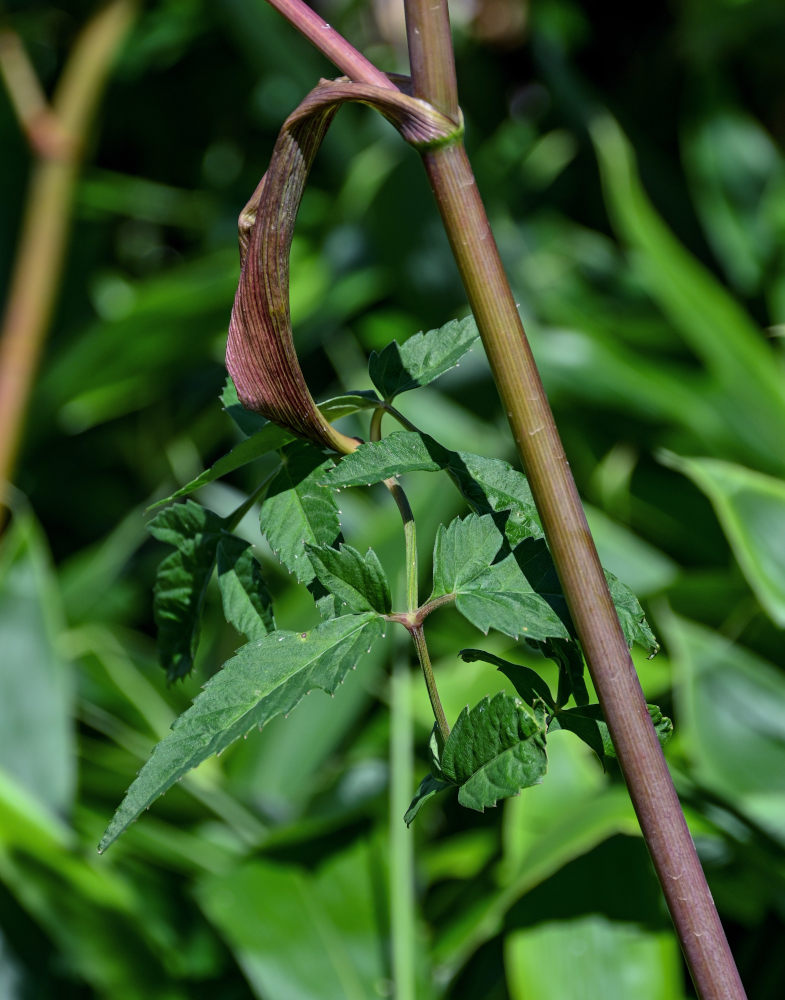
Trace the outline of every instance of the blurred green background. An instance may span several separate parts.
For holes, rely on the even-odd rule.
[[[111,74],[75,196],[74,219],[56,312],[30,405],[9,526],[0,547],[0,997],[333,999],[392,996],[388,903],[390,667],[381,654],[363,663],[332,702],[320,694],[186,778],[100,859],[94,848],[119,799],[158,738],[238,643],[210,594],[196,675],[170,689],[157,665],[150,599],[156,564],[169,550],[146,537],[144,509],[229,449],[238,433],[218,404],[227,324],[238,273],[236,216],[263,173],[279,124],[329,66],[262,0],[165,0],[144,5]],[[785,976],[785,680],[781,646],[785,617],[785,158],[785,92],[781,84],[785,31],[781,0],[697,0],[625,10],[576,0],[487,0],[453,8],[460,90],[472,160],[605,565],[637,591],[665,648],[657,660],[637,662],[646,694],[676,720],[668,760],[750,997],[779,998]],[[418,998],[676,1000],[693,995],[619,776],[602,770],[567,733],[552,743],[547,782],[481,816],[437,799],[410,832],[416,842]],[[292,312],[298,348],[314,395],[367,387],[366,353],[466,312],[465,300],[416,155],[370,110],[349,106],[338,115],[314,169],[293,246]],[[481,351],[477,349],[434,390],[406,397],[400,408],[446,445],[513,460],[511,441]],[[48,88],[94,4],[26,2],[3,5]],[[502,685],[488,665],[458,661],[457,649],[479,642],[467,625],[444,611],[430,625],[432,650],[448,717]],[[319,9],[383,69],[406,71],[399,4],[333,1]],[[4,91],[0,92],[0,282],[7,285],[31,160]],[[400,526],[384,494],[342,493],[345,537],[359,549],[371,543],[392,573],[401,563]],[[309,597],[281,573],[250,516],[243,525],[276,592],[279,624],[303,629],[317,620]],[[455,494],[424,473],[408,482],[425,557],[437,523],[459,511]],[[222,514],[236,506],[264,473],[263,462],[202,490],[199,500]],[[424,771],[430,707],[418,681],[410,687],[418,776]],[[504,656],[511,641],[492,635],[484,647]]]

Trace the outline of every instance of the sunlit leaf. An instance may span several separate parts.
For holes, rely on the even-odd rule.
[[[327,546],[307,546],[307,552],[317,579],[336,599],[344,614],[350,612],[376,611],[383,614],[389,613],[391,606],[390,588],[384,571],[375,553],[370,548],[364,556],[352,547],[344,544],[338,550]]]
[[[456,365],[480,336],[473,315],[461,320],[452,320],[440,328],[412,336],[401,345],[394,341],[378,353],[374,351],[369,358],[369,371],[372,382],[387,401],[404,392],[430,383]]]
[[[326,460],[318,448],[303,442],[296,442],[282,452],[283,466],[270,485],[260,513],[261,530],[275,553],[287,569],[295,574],[299,582],[308,583],[316,576],[305,546],[309,544],[333,544],[340,532],[339,514],[333,491],[321,484],[328,469],[332,468],[332,460]]]
[[[492,561],[506,543],[490,515],[478,516],[473,514],[462,520],[456,519],[447,527],[439,526],[434,551],[434,588],[431,599],[453,594],[458,611],[485,633],[494,628],[514,638],[522,636],[540,639],[551,637],[568,637],[567,628],[550,604],[552,579],[541,574],[541,540],[524,542],[499,562]]]
[[[459,786],[458,797],[462,805],[480,811],[495,805],[498,800],[518,793],[521,789],[541,782],[547,766],[544,720],[505,692],[500,692],[492,698],[486,698],[472,709],[464,708],[455,724],[441,754],[441,769],[446,779]]]
[[[278,631],[246,645],[209,680],[190,708],[174,722],[171,732],[155,748],[116,812],[98,848],[104,851],[141,812],[191,769],[257,727],[262,728],[273,716],[290,712],[308,692],[317,687],[332,694],[349,671],[381,633],[381,619],[374,612],[329,620],[304,633]]]
[[[250,641],[260,639],[275,628],[272,606],[272,600],[263,578],[258,560],[254,556],[252,547],[242,539],[226,533],[220,539],[217,549],[217,565],[218,583],[222,598],[224,614],[227,621]]]

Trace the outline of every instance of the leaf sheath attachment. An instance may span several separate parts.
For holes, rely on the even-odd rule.
[[[276,142],[268,170],[239,217],[239,239],[242,268],[229,328],[226,363],[242,405],[300,436],[344,454],[353,451],[358,442],[334,429],[318,409],[308,389],[294,349],[289,302],[289,259],[295,221],[311,166],[336,111],[347,101],[367,104],[385,116],[409,143],[422,151],[460,140],[463,127],[421,100],[403,92],[341,78],[333,81],[322,80],[286,120]],[[407,79],[395,77],[395,85],[407,89]]]

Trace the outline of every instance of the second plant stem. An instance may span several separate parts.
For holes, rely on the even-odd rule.
[[[386,486],[394,498],[400,512],[404,528],[407,600],[407,614],[412,620],[405,624],[412,638],[423,675],[434,715],[443,743],[449,738],[450,730],[439,696],[421,621],[415,622],[414,617],[418,609],[418,563],[416,541],[416,527],[410,504],[404,490],[393,477],[384,481]],[[380,407],[375,410],[371,422],[370,439],[377,442],[381,436],[381,422],[385,409]]]

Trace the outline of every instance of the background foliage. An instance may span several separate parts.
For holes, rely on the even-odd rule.
[[[161,997],[360,998],[389,995],[388,856],[389,664],[371,656],[331,702],[319,695],[186,778],[101,859],[94,847],[130,779],[205,679],[238,643],[210,592],[195,678],[169,688],[157,662],[150,601],[156,563],[169,551],[146,535],[143,509],[229,449],[238,437],[219,405],[225,336],[237,274],[236,215],[261,176],[280,122],[329,66],[260,0],[163,0],[145,6],[114,72],[76,198],[76,216],[59,303],[29,416],[11,523],[0,550],[0,993],[15,997]],[[779,0],[694,0],[671,8],[654,5],[622,21],[602,4],[541,0],[456,6],[453,15],[469,149],[605,564],[642,597],[665,651],[639,665],[646,695],[676,719],[668,760],[751,997],[776,997],[784,972],[785,686],[781,653],[785,606],[785,395],[782,390],[785,319],[785,105],[778,85],[785,34]],[[678,999],[691,993],[622,784],[567,735],[552,744],[547,782],[483,816],[432,802],[416,825],[421,997]],[[313,395],[367,386],[366,354],[466,311],[464,298],[417,159],[387,124],[365,109],[346,108],[332,127],[306,195],[293,247],[293,322]],[[402,398],[401,409],[448,446],[513,459],[511,443],[480,350],[432,390]],[[430,630],[437,674],[450,718],[503,683],[488,664],[460,662],[456,649],[477,641],[453,612],[443,611]],[[92,4],[7,3],[44,82],[52,82]],[[404,70],[399,5],[336,2],[325,15],[385,69]],[[0,99],[1,272],[11,267],[30,158],[3,95]],[[386,496],[343,493],[344,535],[359,550],[372,543],[390,573],[400,566],[400,528]],[[281,627],[303,628],[317,620],[309,598],[260,546]],[[457,513],[456,497],[418,473],[407,483],[426,552],[438,522]],[[258,482],[264,463],[204,488],[199,500],[224,515]],[[412,692],[416,744],[425,770],[430,709],[420,684]],[[502,657],[513,643],[498,635],[486,647]],[[258,544],[258,526],[250,515],[242,530]]]

